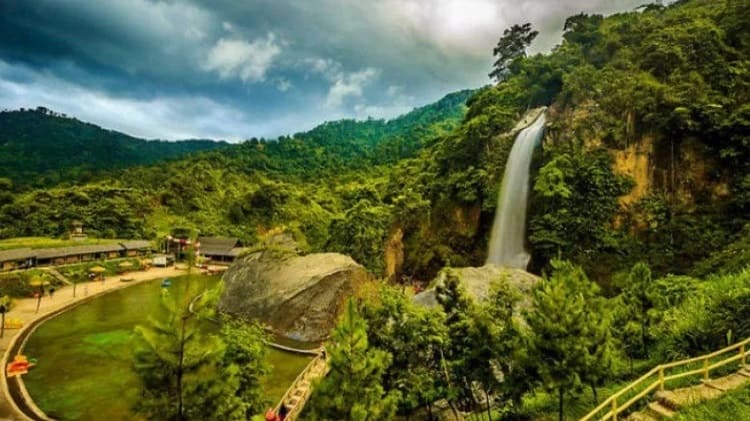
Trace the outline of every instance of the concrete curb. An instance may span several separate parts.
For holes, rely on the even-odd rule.
[[[11,340],[2,357],[2,372],[0,379],[2,393],[14,412],[14,416],[23,421],[56,421],[47,416],[34,402],[29,394],[21,377],[17,376],[12,379],[7,377],[5,368],[12,355],[22,353],[28,339],[38,327],[45,322],[69,310],[108,293],[126,288],[130,286],[158,280],[158,278],[146,279],[133,282],[127,282],[112,288],[96,292],[77,301],[69,303],[60,308],[41,315],[21,328]],[[23,401],[20,406],[16,396],[10,392],[10,382],[15,379],[17,387]],[[25,406],[31,414],[24,411],[21,406]]]

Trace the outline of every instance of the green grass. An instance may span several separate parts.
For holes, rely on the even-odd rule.
[[[0,240],[0,250],[3,250],[19,248],[30,248],[34,249],[43,248],[52,248],[73,246],[107,244],[121,242],[124,240],[112,239],[104,239],[90,238],[79,240],[71,240],[42,237],[19,237],[15,238],[4,239]]]
[[[727,392],[720,398],[682,409],[677,414],[673,419],[676,421],[737,421],[750,419],[750,385],[747,385],[742,388]]]

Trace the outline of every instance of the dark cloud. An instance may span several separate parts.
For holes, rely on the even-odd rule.
[[[581,11],[610,13],[634,8],[644,0],[379,0],[368,2],[353,0],[179,0],[167,1],[143,0],[1,0],[0,5],[0,108],[43,105],[105,126],[148,137],[170,138],[197,137],[246,138],[252,136],[272,136],[307,129],[322,121],[345,117],[390,117],[436,99],[450,91],[485,84],[491,60],[490,51],[505,27],[530,20],[542,32],[534,50],[549,49],[558,42],[564,17]]]

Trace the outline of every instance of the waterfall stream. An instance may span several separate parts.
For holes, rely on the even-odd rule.
[[[543,111],[531,125],[524,129],[518,134],[510,152],[503,177],[490,240],[487,264],[494,264],[509,267],[525,269],[530,257],[524,248],[529,184],[529,175],[532,156],[535,148],[541,139],[544,131],[545,115]]]

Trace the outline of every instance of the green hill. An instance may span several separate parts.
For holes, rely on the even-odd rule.
[[[138,165],[146,165],[167,159],[178,158],[194,152],[222,148],[226,143],[207,140],[189,140],[176,142],[144,140],[55,113],[43,107],[32,110],[8,111],[0,112],[0,177],[9,178],[18,186],[30,185],[43,186],[54,185],[61,181],[82,181],[90,179],[98,172]]]
[[[314,249],[323,248],[329,242],[328,229],[330,222],[363,196],[379,202],[379,193],[367,181],[372,177],[383,177],[391,164],[415,155],[435,138],[448,134],[461,124],[466,110],[465,102],[474,91],[467,90],[447,95],[435,103],[419,108],[392,120],[345,120],[325,123],[308,132],[281,137],[276,140],[256,139],[210,151],[205,151],[154,166],[141,165],[99,172],[84,183],[28,190],[11,195],[0,183],[0,238],[24,236],[59,236],[66,233],[71,220],[81,220],[91,235],[125,238],[149,238],[177,226],[193,227],[205,234],[234,235],[250,243],[266,230],[282,225],[298,232],[302,241]]]
[[[245,172],[260,170],[266,174],[287,178],[307,178],[324,174],[338,174],[349,169],[368,167],[381,164],[389,164],[415,155],[428,141],[448,133],[459,125],[466,111],[465,103],[475,90],[464,90],[447,95],[435,103],[420,107],[391,120],[369,119],[361,121],[348,119],[324,123],[306,132],[297,133],[291,136],[283,136],[276,140],[252,139],[238,146],[217,152],[213,156],[226,158],[236,170]]]

